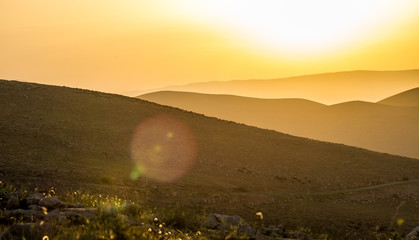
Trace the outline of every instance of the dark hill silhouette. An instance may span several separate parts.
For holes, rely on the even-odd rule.
[[[370,101],[374,102],[391,95],[419,86],[419,69],[414,70],[392,71],[353,71],[317,74],[291,77],[273,79],[241,80],[226,81],[195,83],[179,86],[173,86],[141,92],[135,95],[129,96],[137,96],[152,92],[163,91],[171,91],[192,92],[214,94],[225,94],[250,97],[263,98],[298,98],[309,99],[318,102],[329,104],[350,101],[354,100],[354,95],[358,100]]]
[[[308,226],[315,230],[336,233],[337,229],[341,229],[342,236],[353,231],[346,228],[356,221],[366,233],[376,231],[375,226],[388,226],[400,201],[405,203],[396,216],[406,220],[403,226],[410,230],[419,220],[416,211],[418,186],[415,179],[419,179],[419,160],[375,152],[353,147],[296,137],[270,130],[265,130],[201,115],[132,98],[84,90],[11,81],[0,81],[0,177],[2,181],[12,183],[20,189],[37,187],[39,191],[48,191],[49,187],[55,187],[57,191],[87,191],[104,194],[122,194],[148,205],[159,207],[178,206],[200,211],[239,215],[254,221],[256,212],[263,211],[265,224],[284,223],[287,227]],[[130,180],[142,172],[134,166],[130,150],[131,142],[138,125],[149,126],[150,120],[162,115],[169,116],[170,123],[174,126],[181,122],[188,127],[195,137],[180,138],[186,143],[195,139],[197,150],[195,163],[184,177],[172,183],[163,183],[141,177],[137,180]],[[173,161],[178,161],[184,145],[179,145],[179,149],[173,149]],[[177,129],[173,129],[174,133],[168,132],[164,139],[169,142],[177,138]],[[143,151],[144,155],[156,153],[166,149],[156,145],[149,151]],[[301,100],[297,105],[312,105],[322,110],[323,105]],[[164,166],[162,176],[170,175],[172,170]],[[154,131],[153,126],[145,129]]]
[[[234,96],[201,94],[181,92],[157,92],[140,96],[140,98],[161,104],[177,107],[199,113],[263,128],[276,130],[298,136],[361,147],[377,151],[419,158],[419,149],[416,144],[419,140],[419,109],[390,106],[403,103],[413,105],[417,90],[406,92],[376,103],[356,101],[342,103],[329,106],[301,99],[259,99]],[[390,103],[388,106],[382,103]]]
[[[419,87],[417,88],[411,89],[407,91],[398,94],[382,100],[377,103],[389,105],[406,107],[419,106]]]

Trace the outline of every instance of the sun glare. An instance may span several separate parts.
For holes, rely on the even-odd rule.
[[[176,2],[176,7],[184,16],[191,17],[198,22],[203,19],[206,23],[216,25],[221,29],[257,44],[271,50],[279,50],[283,52],[300,53],[321,52],[343,47],[348,43],[359,40],[364,40],[379,31],[384,31],[388,27],[403,18],[403,13],[408,6],[405,1],[377,0],[362,1],[358,0],[346,1],[325,0],[313,1],[304,0],[258,1],[251,0],[237,1],[230,1],[216,0],[206,1],[185,0]]]
[[[176,118],[166,115],[159,115],[146,120],[139,124],[134,132],[131,144],[131,153],[134,161],[135,169],[130,173],[130,178],[134,180],[142,176],[163,182],[171,182],[176,180],[186,174],[193,164],[197,153],[197,148],[193,133],[187,125]]]

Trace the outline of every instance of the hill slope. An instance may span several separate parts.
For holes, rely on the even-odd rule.
[[[419,88],[415,88],[398,94],[387,98],[380,101],[378,103],[395,106],[408,107],[419,106]]]
[[[215,94],[225,94],[261,98],[301,98],[327,104],[331,104],[353,100],[354,95],[359,100],[374,102],[389,96],[412,88],[419,87],[419,69],[414,70],[394,71],[354,71],[318,74],[274,79],[250,80],[240,80],[213,82],[196,83],[180,86],[171,86],[159,89],[150,90],[133,96],[142,95],[146,93],[171,90],[169,91],[193,92]]]
[[[419,104],[415,97],[418,96],[416,88],[379,102],[373,103],[358,101],[349,102],[328,106],[302,99],[262,99],[223,95],[216,95],[180,92],[159,92],[142,95],[138,98],[203,114],[246,124],[319,140],[346,144],[378,151],[412,157],[419,158],[419,149],[417,145],[419,141],[419,107],[403,107],[393,106],[402,104],[410,105]]]
[[[387,224],[392,217],[399,200],[405,203],[398,213],[407,222],[404,226],[410,230],[417,219],[414,209],[418,204],[416,180],[419,176],[419,161],[412,159],[373,152],[357,148],[311,140],[216,119],[132,98],[83,90],[10,81],[0,81],[0,179],[27,188],[37,187],[41,190],[53,186],[62,191],[82,190],[105,194],[113,193],[124,194],[145,204],[156,206],[181,206],[206,211],[215,211],[228,214],[238,214],[248,219],[254,219],[256,211],[264,211],[266,224],[278,222],[291,226],[309,226],[314,229],[336,231],[337,226],[347,233],[353,231],[344,227],[355,221],[368,231],[373,226]],[[180,126],[164,134],[165,140],[178,139],[179,130],[187,126],[194,137],[179,137],[185,143],[194,142],[197,151],[195,162],[183,178],[165,183],[141,177],[135,181],[135,174],[141,175],[146,169],[138,169],[131,158],[131,147],[134,133],[164,113],[171,126]],[[143,152],[145,156],[163,156],[167,145],[163,143]],[[184,144],[173,150],[172,161],[179,161]],[[176,170],[162,166],[161,174],[165,176]],[[363,189],[378,184],[390,184],[376,187]],[[395,203],[394,196],[399,198]]]

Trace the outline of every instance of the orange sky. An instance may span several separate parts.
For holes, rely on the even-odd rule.
[[[92,89],[101,91],[119,93],[193,82],[273,78],[316,73],[361,69],[374,70],[419,69],[419,0],[410,0],[333,1],[329,0],[310,1],[294,0],[273,1],[169,0],[126,0],[122,1],[100,0],[77,0],[67,1],[45,0],[40,1],[26,0],[1,0],[0,8],[0,78]]]

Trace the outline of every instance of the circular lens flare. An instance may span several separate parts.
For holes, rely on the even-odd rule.
[[[135,163],[135,169],[130,173],[130,178],[134,180],[142,176],[162,182],[172,182],[184,176],[189,170],[193,164],[197,154],[197,145],[193,134],[191,130],[186,124],[171,116],[167,115],[158,115],[141,122],[137,127],[134,132],[131,143],[131,156]]]

